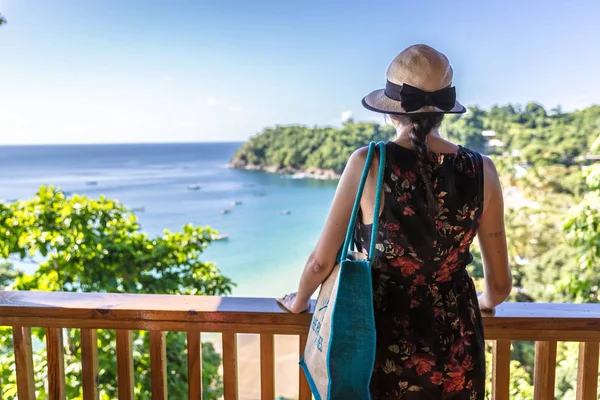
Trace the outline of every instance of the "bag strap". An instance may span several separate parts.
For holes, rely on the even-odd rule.
[[[360,207],[360,203],[370,167],[375,151],[377,145],[379,148],[379,165],[376,190],[374,209],[374,214],[369,251],[367,260],[371,263],[372,261],[371,257],[374,255],[378,229],[381,199],[381,195],[385,168],[385,145],[382,141],[375,145],[375,142],[370,142],[368,152],[364,168],[358,188],[350,220],[345,239],[340,256],[340,260],[348,259],[349,248],[351,244],[354,230]]]

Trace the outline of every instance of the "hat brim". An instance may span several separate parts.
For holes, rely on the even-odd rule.
[[[405,115],[428,113],[460,114],[466,112],[466,108],[457,101],[452,109],[447,111],[433,106],[425,106],[417,110],[408,112],[402,108],[400,101],[391,99],[385,95],[385,89],[381,89],[372,92],[363,98],[362,103],[364,107],[371,111],[388,114]]]

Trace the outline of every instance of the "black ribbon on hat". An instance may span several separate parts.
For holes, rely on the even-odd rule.
[[[449,111],[454,108],[456,101],[456,92],[455,87],[448,87],[432,92],[427,92],[408,84],[398,85],[387,80],[385,94],[389,98],[400,102],[403,109],[407,112],[413,112],[425,106],[433,106],[445,111]]]

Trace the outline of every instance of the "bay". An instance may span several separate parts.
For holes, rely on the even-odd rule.
[[[285,179],[281,175],[230,169],[226,165],[241,143],[179,143],[173,144],[65,145],[43,146],[0,146],[0,200],[10,201],[32,197],[40,185],[55,185],[70,193],[77,193],[94,198],[104,195],[135,209],[143,230],[152,235],[160,234],[163,229],[178,230],[187,223],[204,226],[208,225],[229,236],[227,240],[213,242],[203,256],[203,260],[215,262],[222,272],[237,284],[233,291],[234,296],[273,297],[295,290],[306,258],[314,246],[325,219],[335,190],[336,182],[310,179]],[[31,273],[35,267],[29,264],[17,264],[21,268]],[[222,209],[230,210],[223,215]]]

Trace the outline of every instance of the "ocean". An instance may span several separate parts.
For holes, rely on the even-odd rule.
[[[232,279],[237,285],[232,291],[234,296],[273,297],[296,290],[298,281],[305,262],[317,239],[326,217],[337,182],[311,179],[291,179],[269,173],[229,169],[227,164],[241,143],[187,143],[179,144],[60,145],[52,146],[0,146],[0,200],[9,201],[32,197],[40,185],[56,185],[66,192],[82,194],[92,198],[104,195],[134,209],[144,231],[152,235],[159,235],[164,229],[178,230],[187,223],[215,228],[221,233],[229,236],[228,240],[213,242],[203,256],[203,260],[215,262],[224,275]],[[28,264],[17,265],[29,273],[36,268]],[[190,185],[199,185],[199,190],[190,190]],[[224,215],[222,209],[229,209]]]

